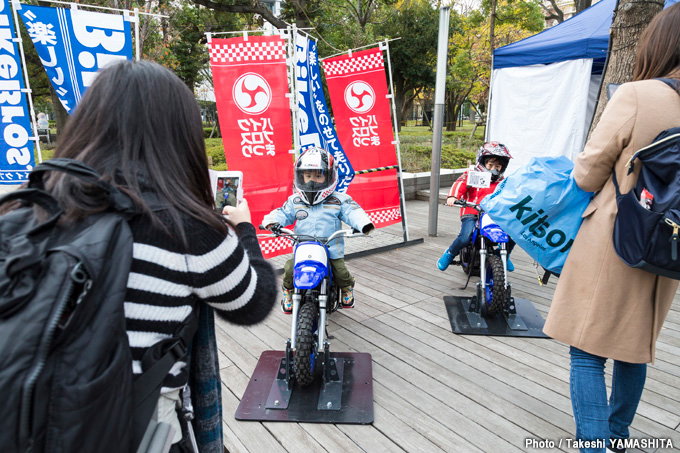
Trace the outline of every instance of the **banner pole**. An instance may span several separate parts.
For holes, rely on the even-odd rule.
[[[402,174],[403,170],[401,162],[400,151],[400,142],[398,132],[398,125],[392,76],[391,62],[389,48],[389,42],[386,38],[384,42],[384,50],[386,50],[387,56],[389,80],[389,92],[388,96],[391,100],[393,124],[398,163],[398,169],[397,173],[399,185],[398,184],[400,195],[400,205],[402,220],[403,235],[405,243],[409,240],[409,236],[405,204],[405,193],[403,185],[403,179]],[[383,42],[380,47],[383,51]]]
[[[56,0],[40,0],[41,2],[62,5],[66,5],[71,7],[80,5],[81,7],[85,7],[95,9],[97,9],[126,13],[132,12],[130,10],[126,10],[117,8],[106,7],[95,5],[87,5],[71,2],[62,1]],[[141,12],[138,14],[142,15],[153,16],[159,18],[169,18],[168,15],[157,14],[153,13]]]
[[[491,68],[489,82],[489,90],[487,102],[486,116],[485,127],[485,142],[490,141],[489,138],[490,135],[489,128],[490,111],[492,96],[492,91],[493,73],[494,71],[493,66],[494,60],[493,53],[492,51],[491,62]]]
[[[288,35],[288,43],[289,57],[287,62],[290,75],[291,101],[291,111],[293,130],[293,145],[292,154],[297,158],[300,141],[300,133],[298,125],[299,102],[298,95],[296,64],[296,52],[297,28],[295,24],[294,24],[287,27]]]
[[[12,0],[12,7],[15,24],[15,32],[16,36],[11,39],[18,44],[23,67],[25,90],[23,90],[27,96],[29,102],[29,106],[32,124],[33,134],[32,140],[34,140],[38,158],[38,163],[42,163],[42,159],[40,146],[40,142],[37,129],[37,124],[30,85],[23,44],[20,33],[19,22],[17,10],[22,8],[18,0]],[[50,132],[48,126],[48,138]]]
[[[438,210],[440,183],[440,175],[442,140],[442,135],[445,99],[448,41],[449,20],[450,14],[450,7],[440,7],[437,66],[436,71],[435,100],[434,106],[433,125],[433,140],[429,205],[428,235],[432,237],[437,237]]]
[[[134,8],[135,20],[135,43],[136,61],[140,61],[140,50],[139,29],[140,24],[139,15],[139,8]]]

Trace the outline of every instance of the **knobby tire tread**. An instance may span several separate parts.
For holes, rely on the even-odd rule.
[[[296,348],[295,355],[295,372],[296,380],[303,386],[309,385],[314,380],[314,375],[311,364],[310,355],[314,352],[315,348],[314,334],[313,329],[316,316],[316,308],[314,304],[310,302],[306,302],[301,308],[298,319]]]
[[[492,300],[490,304],[485,300],[488,315],[494,315],[502,312],[505,300],[505,277],[501,258],[495,255],[491,255],[488,259],[487,270],[490,268],[493,276],[494,282],[492,290]],[[489,275],[487,271],[487,282],[489,278]],[[486,293],[484,290],[484,297],[486,300]]]

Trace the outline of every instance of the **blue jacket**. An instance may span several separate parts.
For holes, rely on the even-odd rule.
[[[370,225],[373,230],[372,223],[365,212],[349,195],[335,191],[321,203],[310,206],[304,203],[298,195],[294,194],[287,199],[283,206],[274,210],[265,216],[262,225],[279,224],[283,226],[289,226],[295,222],[294,233],[324,238],[330,237],[333,233],[341,229],[341,221],[355,229],[364,232],[364,228]],[[344,239],[340,237],[327,244],[331,259],[344,258]]]

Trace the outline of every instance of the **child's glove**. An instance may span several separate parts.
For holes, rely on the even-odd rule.
[[[362,228],[362,233],[365,235],[367,235],[371,233],[375,228],[374,224],[373,223],[369,223]]]
[[[278,235],[279,234],[281,234],[281,225],[277,223],[275,223],[273,224],[267,225],[266,228],[267,229]]]

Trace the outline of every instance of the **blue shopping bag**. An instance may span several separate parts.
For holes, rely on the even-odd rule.
[[[513,240],[544,268],[557,274],[561,273],[565,261],[582,221],[582,216],[593,194],[584,191],[578,187],[573,178],[573,163],[567,157],[533,157],[526,166],[516,171],[501,182],[493,194],[483,199],[480,205],[497,224],[510,235]]]

